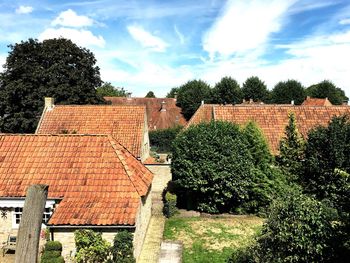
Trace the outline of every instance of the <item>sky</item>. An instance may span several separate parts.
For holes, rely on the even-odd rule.
[[[276,83],[290,79],[297,79],[306,87],[326,79],[343,89],[350,97],[350,0],[178,0],[112,0],[90,1],[40,0],[16,1],[0,0],[0,65],[4,64],[9,50],[8,45],[32,38],[42,40],[61,37],[68,38],[78,45],[89,49],[95,54],[103,82],[110,82],[117,87],[123,87],[134,96],[145,96],[151,89],[157,97],[165,96],[173,87],[177,87],[193,79],[201,79],[213,86],[223,77],[230,76],[242,84],[249,76],[257,76],[264,81],[270,90]]]

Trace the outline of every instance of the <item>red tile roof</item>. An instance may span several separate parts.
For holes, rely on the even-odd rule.
[[[299,131],[306,137],[308,131],[318,125],[326,126],[333,116],[337,116],[345,114],[350,114],[350,106],[334,106],[330,107],[320,106],[303,106],[281,105],[228,105],[224,106],[218,105],[202,105],[191,119],[188,124],[189,125],[197,124],[201,122],[206,122],[212,120],[221,120],[228,121],[243,125],[250,121],[255,121],[262,130],[268,142],[273,153],[278,153],[279,143],[284,134],[285,128],[288,123],[288,115],[290,112],[294,112],[296,116],[296,120]]]
[[[45,111],[43,114],[42,119],[38,126],[37,131],[38,134],[59,134],[63,132],[85,134],[110,134],[131,152],[135,157],[141,157],[141,147],[143,140],[143,136],[145,128],[145,106],[113,106],[109,105],[105,106],[97,105],[56,105],[53,109]]]
[[[187,122],[181,113],[181,108],[176,106],[176,99],[172,98],[138,98],[116,97],[104,97],[106,101],[111,101],[112,105],[145,105],[146,107],[148,119],[148,126],[150,130],[160,129],[164,129],[180,125],[184,126]]]
[[[1,134],[0,139],[0,197],[24,197],[28,186],[35,184],[45,184],[49,185],[48,199],[63,199],[57,207],[48,223],[52,225],[134,225],[138,210],[141,203],[141,197],[146,195],[152,182],[153,174],[127,150],[108,135],[9,135]]]
[[[330,106],[334,105],[327,99],[329,98],[323,98],[325,99],[319,98],[312,98],[308,96],[302,104],[304,106]]]

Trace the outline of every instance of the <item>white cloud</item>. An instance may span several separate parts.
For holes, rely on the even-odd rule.
[[[105,41],[103,37],[101,36],[96,36],[90,31],[81,29],[77,29],[65,28],[63,27],[58,29],[50,28],[47,29],[39,35],[39,40],[41,41],[45,39],[59,38],[61,37],[66,38],[71,40],[78,45],[86,47],[87,46],[91,46],[104,47],[105,45]]]
[[[159,52],[164,52],[168,46],[168,44],[160,38],[151,34],[143,29],[142,27],[132,25],[134,26],[128,26],[127,28],[130,35],[144,47],[148,48],[151,50]]]
[[[343,25],[347,25],[350,24],[350,18],[345,18],[347,19],[343,19],[339,21],[339,24]]]
[[[253,49],[260,49],[268,40],[268,38],[271,33],[279,31],[282,25],[283,18],[287,10],[296,0],[287,0],[283,1],[275,0],[257,0],[253,1],[239,0],[234,1],[232,0],[226,3],[222,13],[217,19],[210,29],[206,32],[202,40],[203,49],[209,53],[212,59],[216,54],[226,56],[237,54],[241,55]]]
[[[24,6],[22,5],[20,6],[14,11],[18,14],[27,14],[32,12],[33,11],[33,7],[29,6]]]
[[[58,17],[54,20],[52,21],[51,25],[54,26],[61,25],[59,26],[74,27],[79,27],[90,26],[92,25],[94,21],[88,17],[87,16],[79,15],[74,11],[70,9],[67,10],[62,12],[61,12]]]

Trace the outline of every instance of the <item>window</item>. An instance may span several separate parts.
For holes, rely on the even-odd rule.
[[[14,209],[13,218],[13,227],[18,227],[20,223],[23,211],[23,208],[17,207]],[[42,223],[45,224],[47,223],[51,216],[52,212],[52,208],[50,206],[49,208],[45,208],[44,210]]]

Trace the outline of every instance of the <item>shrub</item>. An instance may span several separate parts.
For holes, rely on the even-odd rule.
[[[98,232],[94,232],[93,230],[78,230],[74,232],[75,238],[75,242],[77,251],[76,258],[77,263],[87,263],[102,262],[100,263],[106,262],[110,256],[110,252],[111,246],[107,241],[102,238],[102,233]]]
[[[187,208],[192,208],[202,211],[212,213],[227,212],[238,206],[249,197],[247,189],[251,182],[250,171],[253,166],[252,158],[247,148],[245,138],[237,125],[231,123],[219,121],[211,121],[213,122],[191,126],[176,137],[173,144],[173,155],[171,168],[174,182],[177,186],[176,193],[180,202],[184,200],[191,200],[193,204],[187,204]]]
[[[163,210],[164,214],[167,218],[169,218],[175,215],[178,211],[177,206],[176,208],[177,202],[177,197],[176,195],[169,192],[166,192],[165,197],[165,202]]]
[[[47,243],[46,241],[45,247],[45,251],[62,251],[62,244],[58,241],[48,241]]]
[[[127,230],[123,230],[123,231],[118,232],[114,239],[112,254],[113,256],[113,262],[124,263],[134,263],[135,259],[133,255],[133,234]]]
[[[60,242],[56,241],[48,241],[45,245],[43,255],[42,253],[41,259],[41,263],[64,263],[64,259],[61,255],[62,249],[62,245]]]
[[[181,130],[183,127],[179,125],[171,128],[151,131],[149,133],[149,137],[151,146],[155,148],[157,152],[170,152],[171,150],[171,145],[176,136]]]
[[[294,191],[285,194],[285,198],[276,200],[272,205],[270,213],[266,222],[263,227],[261,236],[257,240],[257,244],[255,250],[258,254],[259,262],[323,262],[329,260],[332,255],[331,240],[334,232],[331,223],[333,213],[323,204],[315,199],[302,194],[298,191]]]

